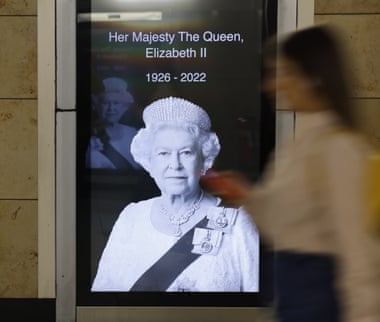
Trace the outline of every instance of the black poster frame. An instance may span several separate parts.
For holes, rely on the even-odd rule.
[[[273,256],[266,248],[264,243],[261,244],[260,255],[260,279],[261,289],[259,293],[189,293],[135,292],[104,292],[98,293],[90,292],[92,277],[92,253],[91,208],[95,206],[91,202],[94,186],[98,183],[97,178],[104,178],[102,171],[90,170],[92,177],[89,181],[89,171],[84,162],[90,131],[91,109],[86,107],[91,106],[91,95],[94,85],[94,81],[91,77],[93,72],[91,62],[92,52],[91,22],[87,21],[79,21],[78,17],[77,30],[77,141],[77,306],[183,306],[216,307],[261,307],[270,305],[273,296],[272,275]],[[250,78],[250,82],[254,85],[255,99],[250,104],[256,105],[256,112],[250,122],[249,131],[255,152],[250,151],[250,164],[245,168],[240,167],[238,163],[230,162],[222,163],[215,168],[222,170],[233,168],[246,173],[254,181],[258,179],[274,146],[275,120],[275,114],[260,91],[262,72],[261,68]],[[262,42],[276,31],[277,1],[266,1],[244,0],[256,13],[252,25],[258,45],[252,58],[261,66],[261,50]],[[99,0],[91,2],[91,0],[81,1],[77,0],[77,15],[89,13],[101,13],[105,11],[117,12],[126,8],[119,8],[113,5],[109,9],[107,2]],[[145,9],[129,3],[128,10],[161,10],[163,9],[152,1],[144,3]],[[118,172],[115,179],[119,185],[121,180],[136,180],[134,176],[127,172]],[[209,0],[209,7],[225,4],[230,1],[223,1]],[[144,186],[150,179],[144,176]],[[156,190],[152,189],[149,194],[156,194]],[[148,100],[141,99],[143,104],[147,104]],[[215,114],[211,112],[212,121]]]

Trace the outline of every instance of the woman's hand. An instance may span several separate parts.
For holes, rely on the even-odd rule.
[[[221,198],[223,203],[234,206],[241,206],[244,202],[248,195],[250,188],[250,184],[247,178],[245,178],[242,174],[235,171],[228,171],[218,172],[214,170],[209,170],[206,175],[201,178],[201,184],[205,189],[208,192]]]

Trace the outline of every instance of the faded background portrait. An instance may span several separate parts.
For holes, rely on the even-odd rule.
[[[139,167],[132,157],[130,151],[130,144],[132,139],[137,132],[136,128],[131,124],[128,123],[128,116],[131,107],[134,102],[134,98],[128,90],[127,82],[120,78],[116,77],[110,77],[102,80],[103,89],[100,93],[96,93],[92,95],[93,100],[92,113],[93,122],[92,133],[87,152],[86,159],[87,167],[95,169],[135,169]]]

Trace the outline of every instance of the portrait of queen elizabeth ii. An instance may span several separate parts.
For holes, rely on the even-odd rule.
[[[217,134],[211,131],[211,121],[205,110],[193,103],[182,98],[166,97],[155,101],[144,109],[143,116],[145,127],[139,130],[131,144],[131,152],[136,162],[142,166],[154,180],[161,194],[150,199],[128,204],[121,212],[113,227],[107,243],[99,262],[97,271],[91,290],[97,292],[152,291],[183,292],[259,292],[259,237],[256,227],[251,218],[243,209],[224,207],[219,198],[207,193],[201,189],[200,179],[212,165],[220,150],[220,146]]]

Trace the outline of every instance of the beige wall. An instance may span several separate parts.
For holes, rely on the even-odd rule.
[[[343,40],[348,52],[350,64],[350,75],[353,87],[352,95],[356,110],[359,124],[365,132],[371,135],[374,141],[380,146],[380,61],[379,57],[380,47],[380,1],[376,0],[315,0],[315,23],[329,23],[336,27],[340,32]]]
[[[13,297],[17,298],[30,297],[37,297],[38,250],[37,252],[37,204],[38,200],[37,185],[37,0],[0,0],[0,7],[0,140],[2,148],[0,158],[0,297]]]

